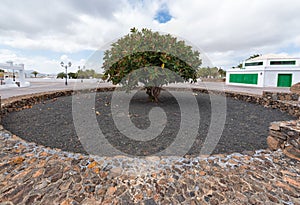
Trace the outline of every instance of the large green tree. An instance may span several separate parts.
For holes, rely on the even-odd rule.
[[[139,32],[136,28],[132,28],[129,34],[121,38],[111,45],[111,48],[104,53],[104,59],[103,67],[105,71],[104,77],[114,84],[120,84],[128,90],[132,89],[142,83],[145,88],[147,93],[151,99],[158,102],[158,97],[161,91],[163,85],[166,85],[170,83],[189,81],[195,82],[197,77],[197,70],[201,63],[200,53],[185,43],[185,42],[174,37],[169,34],[161,34],[157,32],[153,32],[148,29],[143,29]]]

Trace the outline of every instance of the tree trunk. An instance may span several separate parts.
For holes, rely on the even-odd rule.
[[[158,101],[158,96],[159,96],[162,89],[161,87],[146,87],[146,93],[150,96],[148,97],[152,100],[154,100],[154,102],[158,103],[159,99]]]

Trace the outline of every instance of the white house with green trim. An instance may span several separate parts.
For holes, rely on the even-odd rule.
[[[231,85],[247,86],[262,87],[290,87],[294,84],[300,81],[300,58],[291,57],[284,55],[269,54],[267,55],[263,55],[242,62],[242,68],[236,68],[230,69],[226,71],[226,84]]]

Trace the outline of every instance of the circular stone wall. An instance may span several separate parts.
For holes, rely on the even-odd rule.
[[[155,107],[159,107],[165,112],[167,119],[164,125],[165,126],[161,134],[155,138],[145,142],[135,140],[128,138],[118,131],[112,118],[110,105],[112,96],[112,92],[97,92],[95,100],[95,107],[91,107],[94,111],[100,129],[112,146],[126,154],[140,156],[150,155],[161,151],[167,148],[174,140],[178,132],[181,118],[181,112],[177,100],[167,91],[161,93],[160,100],[161,102],[157,104],[149,101],[144,91],[139,91],[131,100],[129,110],[129,114],[132,122],[138,129],[146,129],[150,126],[149,111]],[[87,153],[77,136],[73,122],[72,109],[72,96],[65,96],[46,101],[32,106],[32,108],[10,113],[4,116],[2,123],[5,128],[29,142],[33,142],[54,148],[59,148],[66,151]],[[268,136],[269,124],[274,121],[281,121],[297,119],[276,109],[269,109],[259,105],[253,104],[227,97],[227,105],[225,126],[220,139],[213,153],[226,153],[250,151],[267,148],[266,137]],[[206,138],[211,122],[211,105],[210,96],[207,94],[198,93],[195,97],[198,103],[200,118],[200,123],[196,139],[187,154],[198,155]]]

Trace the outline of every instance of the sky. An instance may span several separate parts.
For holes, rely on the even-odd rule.
[[[59,65],[61,61],[73,63],[69,71],[76,71],[79,66],[89,65],[90,61],[96,62],[92,67],[101,73],[102,53],[112,43],[129,32],[131,27],[142,28],[147,28],[164,33],[169,33],[185,40],[203,55],[205,65],[215,66],[227,69],[237,65],[243,60],[254,54],[265,54],[274,53],[300,57],[300,0],[178,0],[53,0],[49,1],[35,0],[1,0],[0,15],[0,63],[11,61],[17,64],[24,63],[26,70],[35,70],[41,73],[57,73],[65,70]]]

